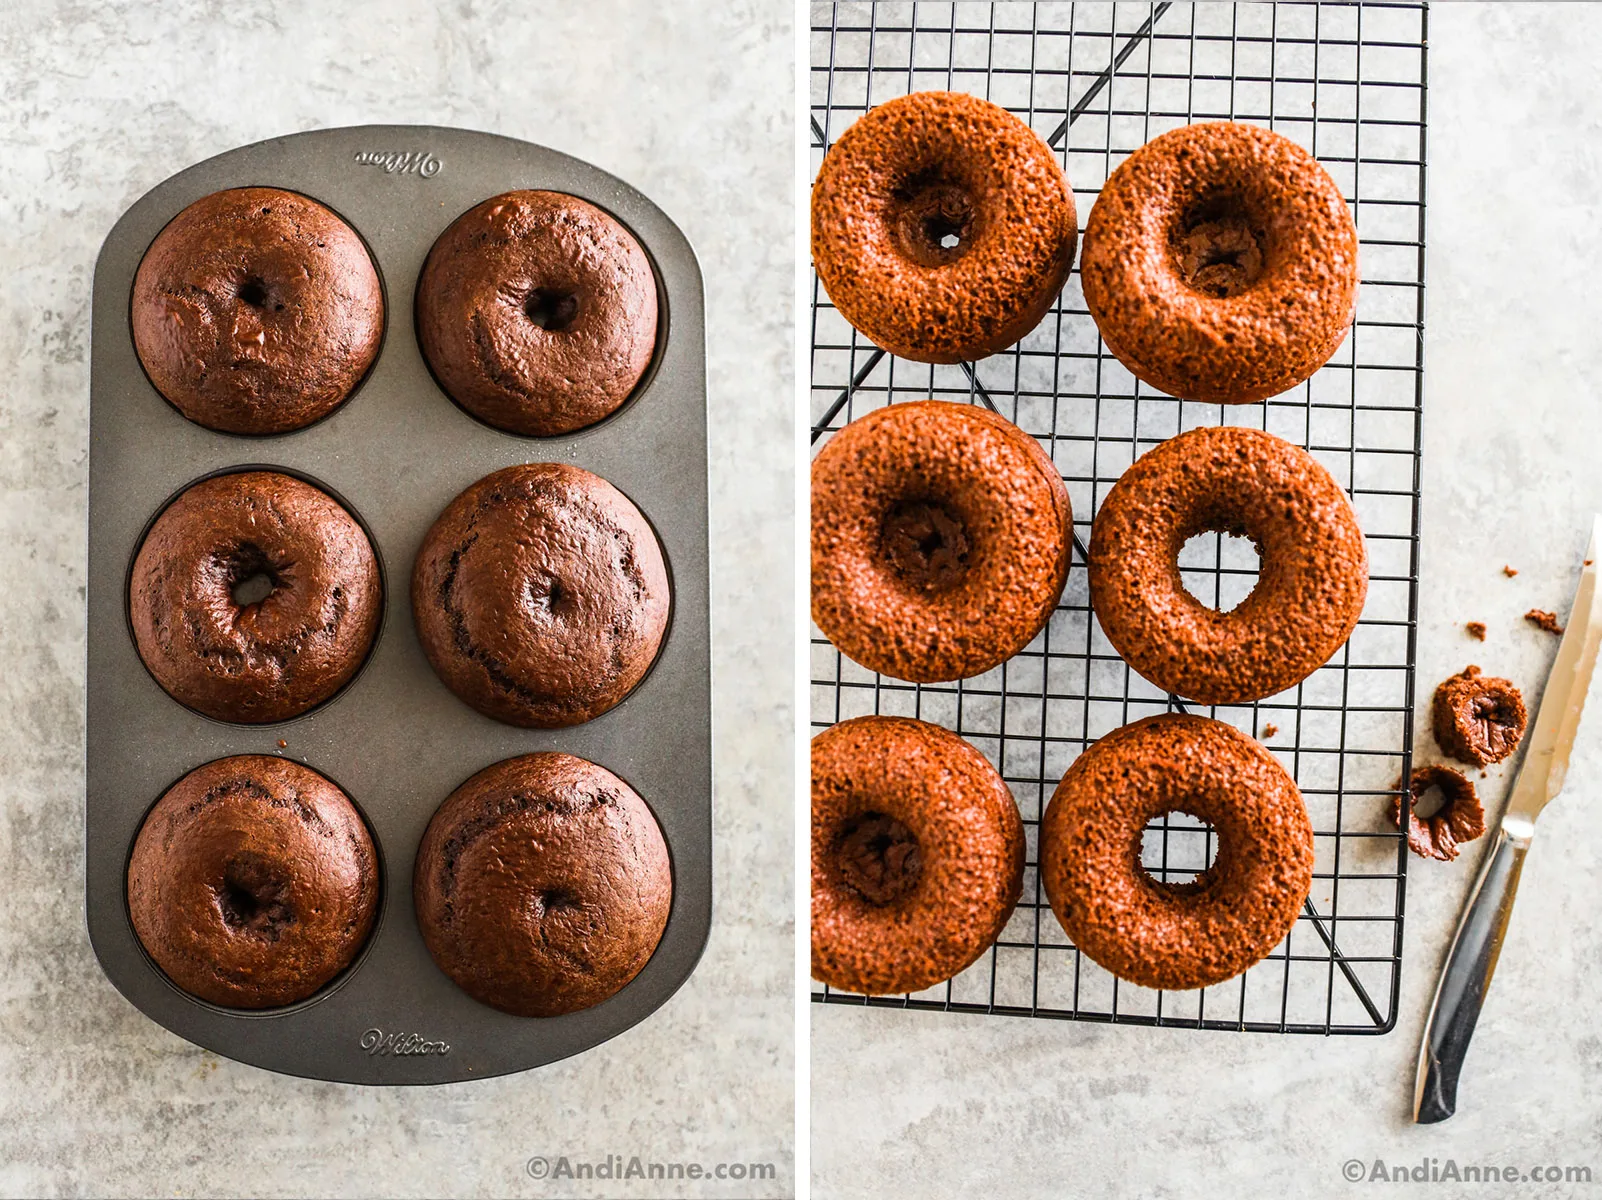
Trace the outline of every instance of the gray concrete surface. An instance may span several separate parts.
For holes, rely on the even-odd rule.
[[[1458,1116],[1437,1128],[1411,1126],[1410,1099],[1419,1028],[1476,856],[1452,865],[1415,861],[1409,878],[1401,1021],[1390,1036],[1331,1040],[1154,1030],[814,1007],[812,1021],[814,1196],[1286,1197],[1592,1195],[1602,1182],[1602,1048],[1594,1008],[1602,983],[1602,934],[1595,915],[1602,833],[1602,697],[1595,691],[1563,799],[1543,817],[1495,982],[1464,1073]],[[1431,9],[1427,380],[1419,676],[1422,691],[1472,660],[1536,693],[1557,642],[1522,625],[1527,608],[1567,609],[1591,514],[1602,509],[1602,359],[1595,323],[1602,306],[1602,80],[1595,68],[1602,8],[1442,4]],[[1360,1161],[1589,1165],[1598,1183],[1493,1185],[1345,1183],[1343,1162]],[[1486,645],[1467,641],[1460,624],[1478,618],[1492,626]],[[1499,804],[1507,773],[1496,769],[1482,785]]]
[[[735,0],[679,6],[594,0],[581,4],[411,0],[135,3],[20,0],[0,7],[0,629],[0,1113],[0,1193],[15,1195],[792,1195],[791,859],[791,506],[792,18],[788,0]],[[696,243],[707,281],[711,415],[717,922],[699,972],[660,1013],[612,1043],[550,1068],[513,1078],[427,1090],[365,1089],[299,1081],[216,1059],[155,1026],[114,992],[95,964],[81,915],[88,299],[94,258],[103,235],[129,203],[170,173],[229,147],[289,131],[375,121],[456,124],[527,138],[588,159],[647,191]],[[773,1183],[577,1183],[527,1176],[529,1157],[621,1155],[698,1164],[773,1162]]]

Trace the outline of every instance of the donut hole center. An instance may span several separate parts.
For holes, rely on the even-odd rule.
[[[1187,208],[1170,234],[1170,245],[1180,277],[1195,291],[1214,299],[1227,299],[1250,289],[1263,274],[1267,241],[1263,225],[1252,216],[1241,197],[1230,194],[1207,198]]]
[[[1217,859],[1218,841],[1214,827],[1204,820],[1179,810],[1173,810],[1160,815],[1148,823],[1143,830],[1140,847],[1140,864],[1143,871],[1154,884],[1164,889],[1187,889],[1201,886]]]
[[[931,173],[914,177],[892,194],[892,225],[896,240],[904,256],[921,266],[938,267],[957,261],[967,253],[973,242],[975,210],[972,194],[961,186]]]
[[[549,332],[560,332],[569,328],[576,320],[579,307],[577,294],[571,290],[558,288],[536,288],[526,297],[523,307],[524,314],[532,324]]]
[[[1451,801],[1439,777],[1427,777],[1421,790],[1414,790],[1412,808],[1414,816],[1421,820],[1428,820],[1450,808]]]
[[[537,576],[529,580],[526,589],[528,603],[536,612],[554,615],[569,607],[574,598],[568,588],[559,580],[551,576]]]
[[[1261,560],[1259,547],[1242,527],[1226,522],[1211,522],[1184,540],[1178,554],[1179,576],[1186,593],[1204,607],[1219,613],[1229,613],[1243,604],[1256,588],[1260,578]]]
[[[230,862],[214,892],[223,923],[231,930],[273,942],[277,941],[287,926],[293,923],[294,917],[288,902],[290,889],[288,881],[263,862],[252,858],[241,858]]]
[[[283,577],[260,546],[247,543],[237,548],[225,565],[224,572],[231,599],[238,608],[247,609],[261,605],[283,584]]]
[[[921,854],[917,838],[907,826],[887,814],[870,810],[845,822],[835,847],[836,865],[842,882],[871,905],[881,906],[890,904],[913,891],[921,873]]]
[[[577,910],[583,907],[579,897],[572,891],[558,887],[535,892],[532,898],[532,907],[536,917],[542,917],[549,914]]]
[[[971,545],[965,525],[960,516],[944,505],[934,500],[915,499],[898,502],[885,517],[881,531],[881,552],[895,574],[913,588],[928,592],[945,591],[961,582],[969,568]]]
[[[258,276],[251,276],[246,278],[237,291],[237,297],[243,304],[256,309],[263,309],[267,307],[270,297],[270,291],[265,281]]]

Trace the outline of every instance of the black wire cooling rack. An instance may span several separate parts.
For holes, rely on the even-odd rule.
[[[1333,360],[1304,385],[1262,403],[1227,408],[1173,399],[1137,382],[1102,345],[1074,275],[1049,315],[1014,349],[973,363],[932,367],[890,357],[849,326],[814,281],[811,373],[815,448],[851,419],[884,404],[932,397],[987,405],[1037,437],[1059,466],[1073,501],[1076,554],[1062,602],[1039,638],[1001,668],[959,683],[915,686],[862,670],[812,631],[812,720],[816,729],[869,712],[920,717],[957,731],[999,767],[1021,809],[1029,841],[1023,900],[993,950],[953,981],[909,997],[866,997],[818,987],[814,1001],[1183,1027],[1330,1034],[1386,1033],[1397,1013],[1407,850],[1387,811],[1411,765],[1417,589],[1425,199],[1427,5],[1414,4],[897,3],[813,4],[811,34],[813,171],[834,139],[869,106],[914,90],[966,90],[1008,107],[1049,141],[1068,173],[1082,222],[1108,173],[1157,133],[1200,119],[1234,119],[1267,125],[1308,147],[1344,189],[1360,232],[1362,282],[1354,330]],[[1049,910],[1035,870],[1038,820],[1064,770],[1083,748],[1114,728],[1149,714],[1187,707],[1131,672],[1102,634],[1089,606],[1083,554],[1096,505],[1135,456],[1185,429],[1221,423],[1261,427],[1306,447],[1348,488],[1367,538],[1371,572],[1367,605],[1353,637],[1331,662],[1293,690],[1246,707],[1188,707],[1232,724],[1264,742],[1296,776],[1316,829],[1315,885],[1300,920],[1273,954],[1237,979],[1200,991],[1160,993],[1121,982],[1076,951]],[[1189,542],[1180,563],[1191,592],[1230,608],[1251,590],[1257,560],[1248,542],[1209,534]],[[1211,831],[1177,814],[1147,829],[1142,860],[1157,879],[1189,879],[1212,859]]]

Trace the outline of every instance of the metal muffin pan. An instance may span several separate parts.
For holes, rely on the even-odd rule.
[[[487,1077],[533,1068],[595,1046],[651,1015],[695,969],[711,920],[711,743],[704,294],[695,252],[671,220],[639,192],[579,159],[510,138],[450,128],[367,126],[299,133],[233,150],[173,175],[137,201],[107,235],[95,271],[91,370],[86,797],[86,913],[91,941],[109,979],[144,1014],[191,1042],[239,1061],[298,1076],[362,1084],[431,1084]],[[414,557],[429,526],[454,495],[492,470],[536,460],[570,462],[600,474],[629,496],[657,530],[674,587],[670,628],[656,663],[632,695],[593,722],[563,730],[521,730],[480,715],[445,689],[424,658],[413,627],[408,585]],[[410,896],[414,853],[432,813],[467,777],[504,758],[539,750],[564,750],[609,768],[636,788],[659,819],[673,862],[674,898],[663,940],[643,972],[616,996],[585,1011],[547,1019],[513,1017],[472,1000],[435,966],[418,932]],[[240,467],[277,467],[327,487],[370,531],[384,572],[386,602],[378,640],[362,672],[335,698],[295,720],[262,726],[227,725],[193,713],[162,692],[137,656],[127,617],[127,572],[149,521],[178,492],[201,477]],[[384,877],[380,917],[363,955],[317,996],[288,1008],[253,1013],[216,1007],[183,994],[153,965],[133,933],[126,906],[124,869],[144,814],[178,777],[216,757],[281,753],[326,774],[351,796],[374,832]],[[289,434],[252,437],[214,433],[183,418],[148,382],[131,343],[129,305],[135,269],[157,233],[188,204],[219,190],[252,184],[300,191],[336,211],[365,239],[385,287],[387,323],[379,359],[354,395],[325,420]],[[460,410],[432,379],[414,337],[413,290],[430,246],[455,218],[484,199],[518,187],[563,191],[596,204],[628,226],[652,259],[661,309],[656,357],[637,393],[609,419],[574,435],[536,439],[501,433]]]

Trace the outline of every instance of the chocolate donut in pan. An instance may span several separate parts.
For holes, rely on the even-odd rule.
[[[1266,748],[1228,725],[1202,717],[1167,713],[1134,722],[1101,737],[1070,766],[1041,820],[1040,879],[1055,914],[1079,951],[1120,978],[1148,988],[1192,989],[1224,982],[1266,956],[1288,934],[1311,890],[1315,841],[1303,800],[1292,778]],[[1216,859],[1193,880],[1183,883],[1158,882],[1141,865],[1142,836],[1149,821],[1179,811],[1211,824],[1217,840]]]
[[[1176,397],[1232,405],[1271,397],[1308,378],[1334,354],[1352,324],[1358,288],[1358,236],[1340,188],[1310,153],[1282,135],[1251,124],[1206,121],[1169,131],[1140,147],[1113,172],[1093,205],[1085,230],[1080,272],[1085,301],[1109,350],[1139,379]]]
[[[635,237],[608,213],[577,197],[549,191],[519,190],[492,197],[459,216],[431,248],[416,290],[416,320],[419,343],[436,380],[459,406],[490,425],[516,434],[550,436],[569,433],[600,421],[622,406],[639,384],[654,354],[658,331],[657,289],[651,262]]]
[[[355,960],[376,921],[380,892],[377,854],[369,831],[349,799],[334,783],[302,764],[276,756],[245,755],[212,761],[190,772],[168,790],[145,818],[135,841],[127,872],[128,913],[140,943],[175,986],[203,1000],[232,1008],[257,1009],[290,1005],[317,993]]]
[[[1365,542],[1350,501],[1330,473],[1305,450],[1260,430],[1238,427],[1202,427],[1164,441],[1135,461],[1120,477],[1102,503],[1093,523],[1088,560],[1091,605],[1108,640],[1135,671],[1162,689],[1205,704],[1236,704],[1261,699],[1293,687],[1329,660],[1350,635],[1363,609],[1368,574]],[[1260,555],[1259,579],[1247,598],[1227,613],[1205,605],[1185,588],[1177,560],[1188,538],[1211,530],[1250,538]]]
[[[671,600],[667,568],[654,530],[631,501],[603,478],[571,464],[536,463],[505,468],[481,479],[457,496],[434,523],[417,554],[412,581],[413,612],[421,646],[439,678],[462,700],[489,717],[524,727],[553,728],[590,721],[620,703],[651,669],[667,633]]]
[[[351,227],[326,207],[300,194],[275,188],[246,187],[212,193],[185,208],[158,234],[139,265],[131,296],[131,329],[138,357],[155,388],[188,419],[213,430],[243,434],[281,433],[303,427],[330,413],[346,400],[374,363],[382,337],[386,310],[378,274],[364,243]]]
[[[1010,918],[1021,893],[1025,846],[1023,828],[1013,797],[994,767],[971,745],[942,727],[907,718],[871,716],[845,721],[822,732],[811,743],[812,976],[833,987],[874,995],[922,991],[959,973],[988,950]]]
[[[1072,267],[1078,225],[1072,191],[1053,151],[1028,125],[998,105],[960,92],[917,92],[874,106],[845,130],[824,157],[811,197],[811,243],[814,265],[834,307],[875,344],[900,357],[931,363],[953,363],[994,354],[1014,344],[1038,324],[1061,291]]]
[[[948,681],[980,674],[1019,652],[1039,633],[1056,607],[1068,574],[1072,515],[1062,476],[1036,440],[993,412],[975,405],[932,401],[895,404],[866,414],[832,436],[812,465],[811,609],[815,623],[846,656],[874,671],[915,682]]]
[[[382,583],[376,555],[363,527],[332,496],[293,476],[271,471],[243,471],[211,477],[187,488],[158,515],[138,549],[129,580],[129,614],[138,654],[159,685],[178,702],[216,720],[256,724],[290,720],[330,698],[355,676],[372,649],[382,617]]]
[[[565,753],[540,752],[502,761],[478,773],[451,794],[433,816],[417,852],[413,889],[420,932],[437,965],[474,999],[518,1016],[553,1017],[591,1007],[620,991],[644,969],[664,934],[671,907],[673,882],[667,846],[650,808],[625,782],[598,765]]]

